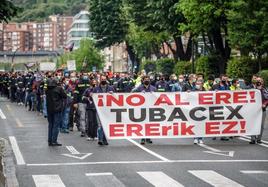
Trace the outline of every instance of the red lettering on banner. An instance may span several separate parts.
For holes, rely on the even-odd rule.
[[[127,104],[131,106],[140,106],[144,104],[145,100],[145,98],[141,95],[137,94],[133,94],[129,96],[128,96],[126,100]],[[135,98],[138,99],[138,102],[134,103],[136,102],[133,102],[133,99]]]
[[[231,93],[223,92],[217,92],[216,95],[216,104],[230,104],[231,102],[230,103]]]
[[[222,131],[222,134],[235,134],[239,132],[237,130],[233,130],[233,128],[239,123],[236,121],[232,121],[228,122],[224,122],[221,124],[226,125],[228,126]]]
[[[213,104],[213,93],[199,93],[199,104],[202,105],[208,105]]]
[[[186,134],[191,135],[195,135],[193,131],[192,130],[194,126],[192,125],[191,125],[187,127],[187,124],[185,123],[181,123],[181,135],[188,135]]]
[[[190,105],[190,103],[189,102],[185,102],[181,100],[181,95],[179,94],[175,94],[175,104],[178,105]]]
[[[159,128],[160,124],[145,124],[145,136],[160,136]]]
[[[248,103],[247,98],[247,92],[245,91],[241,92],[234,92],[233,95],[233,102],[236,103]]]
[[[220,134],[220,132],[219,128],[220,122],[206,122],[206,133],[207,135],[216,134]]]
[[[172,126],[163,126],[162,129],[162,134],[163,136],[167,136],[168,135],[168,131],[172,130]],[[174,135],[179,135],[177,134],[179,133],[175,134],[175,133],[174,131]],[[178,130],[177,129],[177,131],[178,131]]]
[[[135,136],[133,135],[138,136],[143,136],[141,132],[143,127],[141,125],[137,124],[127,124],[127,136]]]
[[[173,105],[173,104],[169,97],[165,94],[161,94],[157,100],[154,105],[157,106],[161,104]]]
[[[112,103],[116,104],[118,106],[123,106],[123,102],[124,96],[122,95],[118,95],[118,98],[115,98],[114,95],[107,95],[106,100],[107,100],[106,105],[108,106],[112,106]]]
[[[110,124],[109,128],[110,136],[113,137],[120,137],[124,136],[124,130],[123,132],[124,126],[123,124]]]

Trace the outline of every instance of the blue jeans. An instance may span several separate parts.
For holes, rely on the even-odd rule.
[[[48,124],[49,122],[48,129],[48,142],[51,143],[57,143],[57,139],[58,137],[60,124],[62,120],[61,121],[62,113],[63,112],[59,112],[57,113],[48,113]]]
[[[69,119],[70,107],[66,107],[64,111],[63,110],[62,121],[62,125],[61,129],[64,130],[68,130],[69,128]]]
[[[44,117],[47,117],[47,108],[46,97],[44,94],[43,99],[43,113]]]
[[[102,127],[98,127],[97,133],[98,135],[98,140],[101,142],[106,143],[107,141],[107,140]]]

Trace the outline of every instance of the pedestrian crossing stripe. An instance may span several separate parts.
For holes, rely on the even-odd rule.
[[[214,187],[244,187],[244,186],[235,181],[224,176],[212,170],[189,170],[188,173],[189,173]],[[137,173],[140,177],[144,179],[150,184],[156,187],[184,187],[184,185],[169,176],[161,171],[138,171]],[[99,186],[106,187],[125,187],[125,185],[115,176],[110,172],[103,173],[85,173],[85,175],[89,180],[91,184],[89,187],[93,185],[97,187]],[[65,187],[65,185],[61,179],[59,175],[32,175],[36,187]],[[240,173],[245,174],[268,174],[268,171],[262,170],[241,170]]]

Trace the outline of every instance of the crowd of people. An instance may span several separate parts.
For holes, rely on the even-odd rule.
[[[61,70],[53,72],[38,72],[34,71],[24,72],[20,72],[0,73],[0,94],[19,106],[25,106],[30,111],[34,111],[48,119],[48,146],[61,146],[57,139],[59,132],[64,133],[68,133],[74,130],[74,126],[80,132],[80,136],[94,141],[97,137],[99,145],[109,145],[106,138],[92,98],[92,93],[135,92],[182,92],[205,91],[211,91],[251,89],[257,89],[261,91],[262,99],[263,117],[260,135],[251,137],[251,144],[261,143],[266,114],[266,108],[268,104],[268,91],[264,85],[264,80],[260,77],[254,74],[250,83],[246,83],[241,79],[231,79],[225,75],[221,75],[218,79],[211,75],[205,80],[203,74],[176,75],[150,74],[146,74],[144,70],[140,74],[118,73],[110,73],[99,74],[101,73],[73,72]],[[194,144],[203,144],[203,138],[194,138]],[[140,144],[152,143],[152,139],[142,139]],[[231,137],[222,137],[221,141],[228,141]]]

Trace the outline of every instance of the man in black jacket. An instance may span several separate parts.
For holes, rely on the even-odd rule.
[[[48,82],[48,88],[46,92],[47,108],[48,117],[47,115],[49,125],[48,128],[48,145],[51,146],[60,146],[63,144],[58,143],[57,140],[59,132],[59,129],[61,121],[62,113],[64,109],[64,101],[67,97],[67,96],[62,87],[59,86],[57,80],[55,79],[49,79]]]

